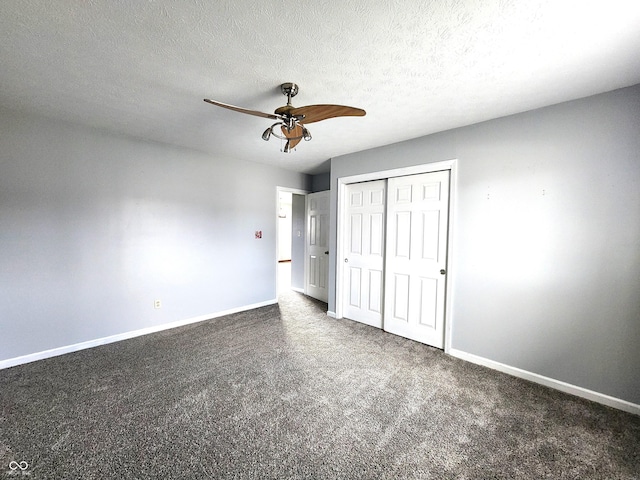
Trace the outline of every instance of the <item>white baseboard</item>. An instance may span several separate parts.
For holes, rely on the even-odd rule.
[[[0,361],[0,370],[7,368],[69,353],[136,337],[183,326],[227,315],[270,305],[277,303],[277,299],[270,300],[214,313],[208,314],[150,327],[78,343],[70,345],[47,350]]]
[[[567,383],[514,367],[466,352],[455,349],[450,349],[447,353],[458,358],[521,378],[567,393],[634,414],[640,415],[640,405]]]
[[[337,317],[336,313],[332,311],[327,311],[327,317],[328,315],[331,319],[332,318],[336,319]]]
[[[299,293],[304,294],[305,294],[305,292],[304,288],[291,287],[291,291],[292,290]]]

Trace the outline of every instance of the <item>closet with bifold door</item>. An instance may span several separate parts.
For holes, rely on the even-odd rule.
[[[450,169],[371,181],[346,184],[342,200],[344,233],[342,239],[343,266],[341,284],[342,316],[439,348],[444,348],[445,306],[450,184]]]

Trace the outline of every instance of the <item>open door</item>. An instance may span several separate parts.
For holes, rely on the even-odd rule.
[[[305,286],[306,294],[324,302],[328,302],[329,240],[329,205],[330,191],[307,194],[307,234],[305,275],[306,279]]]

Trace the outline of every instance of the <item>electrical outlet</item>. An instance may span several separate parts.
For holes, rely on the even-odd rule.
[[[158,299],[154,301],[154,309],[160,309],[162,305],[161,302],[162,301]]]

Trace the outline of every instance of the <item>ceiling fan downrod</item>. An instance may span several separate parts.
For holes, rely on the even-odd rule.
[[[290,82],[285,83],[281,84],[281,90],[284,95],[287,96],[287,106],[292,106],[291,102],[291,98],[295,97],[297,95],[299,88],[297,84]]]

